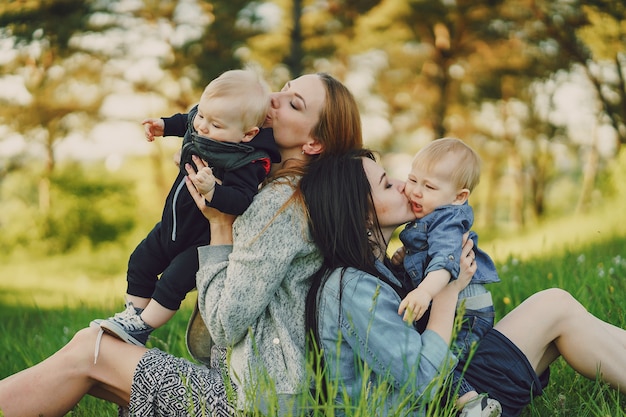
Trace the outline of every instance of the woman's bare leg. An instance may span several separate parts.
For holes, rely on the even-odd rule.
[[[609,323],[603,322],[602,322],[608,332],[626,349],[626,330],[620,328]]]
[[[47,417],[52,416],[62,416],[69,412],[87,393],[121,405],[127,405],[130,398],[130,389],[135,368],[146,349],[128,344],[106,335],[102,337],[97,363],[94,365],[94,353],[98,330],[94,328],[80,330],[69,343],[53,355],[36,365],[0,381],[0,408],[5,417],[42,415]]]
[[[591,314],[567,292],[559,289],[549,289],[531,296],[496,324],[495,328],[514,342],[528,358],[535,371],[540,374],[560,355],[578,372],[589,379],[595,379],[599,372],[602,379],[622,392],[626,392],[626,330],[611,325],[597,318]]]

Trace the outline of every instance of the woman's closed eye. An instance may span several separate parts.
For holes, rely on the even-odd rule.
[[[300,97],[296,95],[289,103],[291,107],[295,110],[300,111],[304,109],[305,107],[304,103]]]

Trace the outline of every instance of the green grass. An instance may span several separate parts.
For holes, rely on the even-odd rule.
[[[43,360],[69,341],[74,333],[95,318],[106,317],[122,308],[122,296],[125,288],[124,271],[126,253],[130,253],[130,249],[121,247],[93,254],[82,253],[62,258],[44,259],[28,262],[4,262],[0,269],[0,379]],[[502,283],[491,286],[498,318],[504,315],[529,295],[539,290],[551,287],[559,287],[568,290],[593,313],[619,327],[626,328],[626,253],[626,237],[620,235],[582,245],[565,245],[558,251],[551,251],[546,256],[508,257],[498,262]],[[546,392],[524,411],[523,416],[577,416],[612,417],[626,416],[626,397],[602,384],[580,377],[563,361],[559,360],[551,368],[552,376]],[[185,326],[195,294],[191,294],[185,302],[181,311],[164,327],[157,330],[149,343],[175,355],[189,358],[184,341]],[[68,415],[97,417],[114,415],[116,407],[93,398],[86,398]],[[328,414],[327,408],[318,414]]]
[[[34,365],[52,354],[71,339],[75,332],[87,326],[93,318],[105,318],[122,308],[121,302],[98,306],[82,305],[70,308],[39,308],[35,306],[21,306],[0,304],[0,379],[26,368]],[[190,358],[185,347],[185,330],[188,318],[191,313],[191,304],[186,301],[183,307],[165,327],[156,330],[148,344],[178,356]],[[96,417],[117,415],[117,409],[114,405],[92,397],[85,397],[73,411],[67,415],[72,416]]]
[[[560,256],[537,257],[522,261],[511,256],[507,262],[498,265],[502,282],[491,286],[498,319],[533,293],[543,288],[558,287],[568,290],[593,314],[621,328],[626,328],[626,259],[623,252],[626,247],[626,237],[615,237],[604,242],[592,244],[574,250],[566,249]],[[551,366],[551,379],[544,395],[525,411],[524,416],[626,416],[626,396],[608,388],[603,385],[579,376],[561,359]]]

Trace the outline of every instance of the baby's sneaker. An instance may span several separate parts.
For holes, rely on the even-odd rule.
[[[105,320],[102,319],[94,319],[89,323],[89,327],[94,327],[98,329],[100,328],[100,324]]]
[[[127,302],[125,310],[108,319],[100,321],[100,326],[105,332],[118,338],[130,344],[141,346],[145,346],[149,336],[154,329],[143,321],[140,315],[142,310],[134,307],[132,302]]]
[[[489,398],[487,394],[481,394],[466,403],[458,417],[500,417],[502,413],[502,408],[500,402],[494,399]]]

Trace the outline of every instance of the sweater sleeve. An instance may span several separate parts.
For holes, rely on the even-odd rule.
[[[273,183],[264,187],[244,214],[238,217],[233,226],[233,246],[206,246],[200,249],[200,267],[197,277],[197,286],[200,311],[213,339],[218,345],[229,346],[239,342],[262,314],[266,314],[266,309],[292,267],[292,261],[301,253],[310,252],[306,240],[302,238],[304,227],[302,209],[298,204],[292,203],[285,204],[293,193],[293,187],[288,184],[279,184]]]

